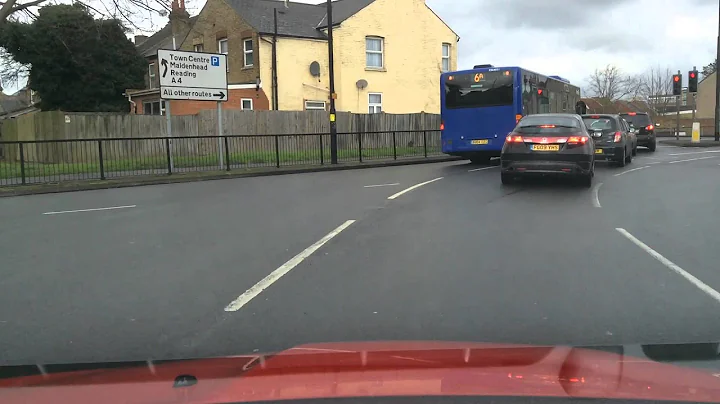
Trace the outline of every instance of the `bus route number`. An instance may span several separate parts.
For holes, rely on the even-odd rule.
[[[478,82],[484,78],[484,75],[482,73],[478,73],[474,76],[474,80],[476,83]]]

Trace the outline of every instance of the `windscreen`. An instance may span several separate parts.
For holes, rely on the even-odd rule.
[[[616,121],[614,119],[607,117],[595,117],[597,118],[589,117],[584,117],[583,120],[588,130],[593,131],[614,131],[618,129]]]
[[[448,76],[445,81],[445,93],[446,97],[445,104],[446,108],[453,109],[512,105],[513,101],[513,76],[511,72],[507,71],[495,71],[493,72],[471,73],[466,73]]]
[[[515,133],[530,134],[562,134],[577,133],[580,129],[579,121],[573,118],[560,116],[527,116],[520,121],[515,129]]]
[[[620,114],[626,121],[632,125],[637,128],[648,126],[652,123],[648,115],[644,114],[631,115],[627,114]]]

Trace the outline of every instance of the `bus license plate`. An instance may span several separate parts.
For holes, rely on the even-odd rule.
[[[558,151],[560,150],[560,146],[558,145],[533,145],[531,150],[538,151]]]
[[[596,149],[595,152],[595,154],[603,154],[603,149]]]
[[[489,140],[485,139],[480,139],[482,140],[471,140],[471,144],[476,145],[484,145],[489,144]]]

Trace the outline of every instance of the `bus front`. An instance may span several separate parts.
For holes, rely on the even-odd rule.
[[[515,93],[518,86],[515,85],[518,75],[518,68],[481,68],[464,71],[445,73],[441,75],[441,141],[443,153],[469,159],[474,162],[487,162],[490,158],[499,156],[507,134],[512,131],[522,110],[521,103]]]

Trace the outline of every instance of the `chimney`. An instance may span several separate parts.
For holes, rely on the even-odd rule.
[[[145,35],[135,35],[134,37],[134,41],[135,45],[139,45],[149,38]]]
[[[179,48],[181,44],[179,42],[189,31],[191,27],[189,14],[185,8],[185,0],[173,0],[169,17],[173,35],[176,41],[176,46]]]

